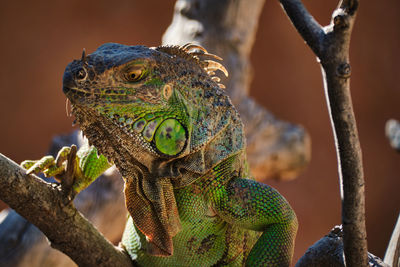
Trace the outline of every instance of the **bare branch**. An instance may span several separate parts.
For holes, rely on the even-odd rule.
[[[33,175],[26,175],[24,170],[14,162],[0,153],[0,199],[2,200],[35,225],[45,234],[51,243],[52,247],[59,249],[67,255],[80,266],[132,266],[132,263],[128,255],[119,248],[115,247],[102,236],[75,208],[72,203],[64,205],[62,194],[59,188],[45,182]]]
[[[359,1],[353,0],[341,1],[338,8],[333,12],[331,24],[324,28],[316,29],[318,26],[299,0],[280,0],[292,22],[320,60],[323,75],[325,91],[327,98],[329,111],[332,123],[338,160],[342,200],[342,221],[344,233],[343,239],[346,262],[347,266],[368,266],[365,217],[364,179],[361,152],[355,118],[352,105],[350,91],[350,80],[351,70],[349,60],[349,47],[351,34]],[[321,31],[325,32],[321,38]],[[299,18],[304,15],[303,19]]]

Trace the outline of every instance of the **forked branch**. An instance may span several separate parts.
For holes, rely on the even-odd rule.
[[[368,266],[365,217],[364,178],[362,164],[361,152],[355,118],[350,95],[350,80],[351,70],[349,60],[349,50],[350,38],[359,2],[358,0],[344,0],[340,2],[338,7],[333,13],[330,25],[322,28],[308,12],[300,0],[279,0],[297,30],[319,59],[322,69],[324,84],[337,152],[342,202],[342,220],[344,235],[343,239],[346,262],[346,266]]]

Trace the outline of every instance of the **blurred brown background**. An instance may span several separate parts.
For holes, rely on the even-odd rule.
[[[39,158],[46,152],[52,136],[71,131],[71,119],[66,116],[64,95],[61,90],[61,78],[67,62],[80,57],[83,47],[90,53],[103,43],[108,42],[154,46],[160,44],[162,35],[171,21],[174,1],[157,0],[149,1],[124,0],[118,1],[81,1],[77,0],[61,1],[31,1],[26,0],[3,3],[0,12],[0,48],[2,61],[0,67],[0,152],[18,162],[30,158]],[[255,75],[251,90],[253,96],[281,119],[304,125],[310,133],[313,143],[311,164],[297,180],[284,183],[266,181],[278,189],[291,203],[299,216],[300,226],[295,255],[296,259],[304,253],[306,248],[323,236],[335,225],[340,223],[340,202],[336,159],[329,119],[325,102],[319,65],[311,52],[289,22],[277,1],[266,0],[252,57]],[[352,38],[351,51],[353,100],[363,152],[366,183],[367,223],[369,250],[382,258],[399,211],[400,196],[399,191],[400,156],[390,148],[384,134],[384,126],[387,118],[400,118],[399,52],[400,44],[400,2],[396,0],[380,1],[362,1]],[[328,25],[332,10],[337,6],[337,0],[304,0],[305,4],[321,24]]]

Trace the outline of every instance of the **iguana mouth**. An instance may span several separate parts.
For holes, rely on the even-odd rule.
[[[84,105],[89,107],[93,107],[100,106],[107,103],[111,101],[116,105],[120,104],[133,103],[140,101],[134,95],[126,94],[124,90],[122,89],[103,88],[99,89],[84,88],[80,88],[76,86],[71,86],[63,85],[63,91],[69,100],[73,103]]]
[[[73,87],[63,86],[63,91],[65,94],[70,93],[70,91],[77,94],[82,93],[86,95],[87,94],[95,95],[98,96],[102,97],[113,96],[123,96],[127,95],[126,92],[126,90],[120,89],[115,89],[112,87],[108,88],[104,88],[91,90],[90,91],[83,89],[78,88],[80,87]]]

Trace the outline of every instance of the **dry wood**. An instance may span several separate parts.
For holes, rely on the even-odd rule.
[[[321,27],[308,12],[300,0],[280,0],[281,4],[297,30],[319,59],[321,65],[329,112],[333,128],[335,142],[337,153],[342,202],[342,220],[344,235],[343,239],[345,256],[347,266],[367,266],[368,262],[366,237],[365,214],[364,179],[360,146],[350,92],[350,79],[351,71],[349,57],[349,48],[351,35],[359,0],[344,0],[340,2],[337,8],[333,13],[331,23],[325,27]]]

